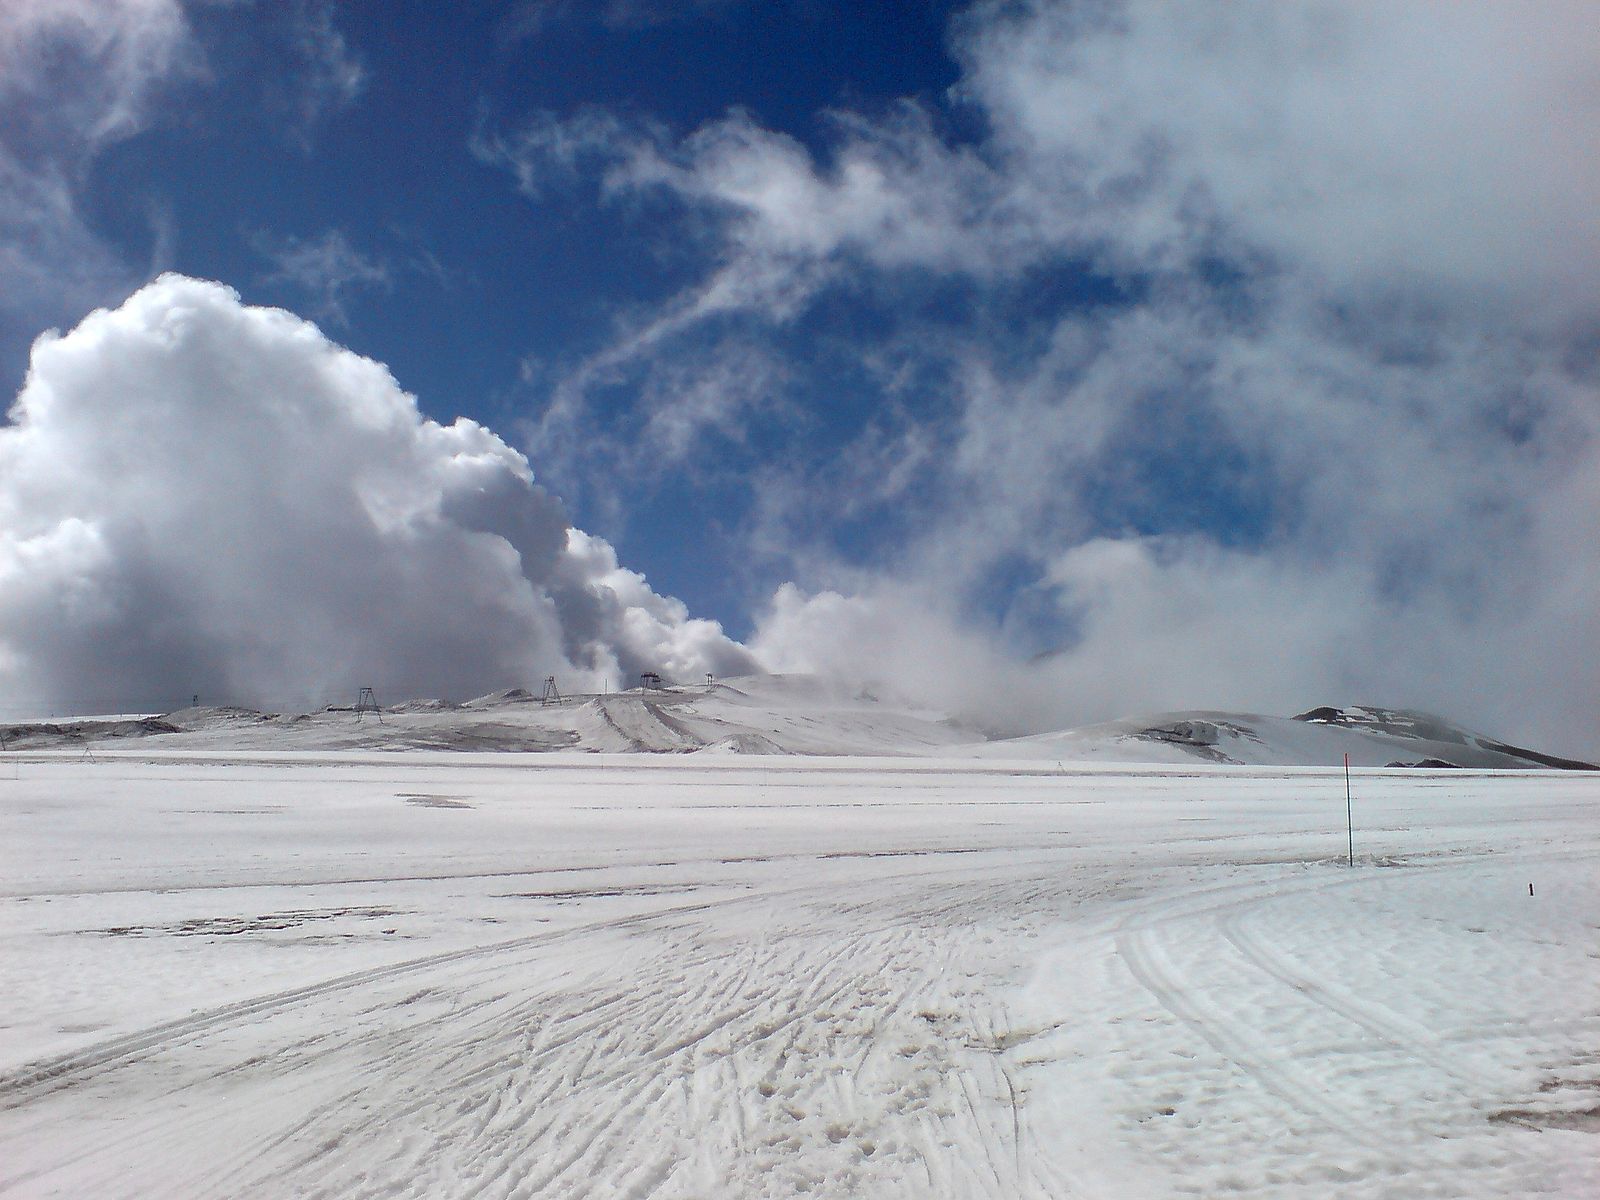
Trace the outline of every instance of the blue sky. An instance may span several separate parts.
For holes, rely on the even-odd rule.
[[[158,0],[23,0],[0,19],[0,380],[20,389],[34,338],[119,304],[162,271],[224,283],[248,306],[281,306],[390,372],[433,422],[478,421],[527,462],[566,516],[654,589],[639,596],[694,668],[685,621],[707,617],[760,663],[944,690],[1010,728],[1193,703],[1284,709],[1341,701],[1412,704],[1590,749],[1597,673],[1577,665],[1600,636],[1592,603],[1597,411],[1597,36],[1582,4],[1163,4],[1148,0],[993,0],[969,4],[609,0],[450,5]],[[99,528],[89,500],[42,518],[39,495],[12,497],[18,579],[68,519]],[[576,651],[562,571],[616,592],[611,565],[578,551],[548,579],[574,669],[603,670],[604,646]],[[214,294],[177,291],[225,328],[258,328]],[[161,324],[152,299],[118,327],[133,340]],[[42,406],[12,419],[47,445]],[[495,530],[543,525],[506,510]],[[291,345],[257,329],[262,356]],[[79,377],[39,377],[71,395]]]
[[[197,5],[186,11],[200,65],[162,81],[139,133],[106,146],[86,168],[80,199],[83,221],[119,260],[229,282],[250,302],[285,306],[320,322],[337,340],[388,365],[433,417],[467,415],[515,436],[518,423],[535,417],[553,376],[609,341],[621,313],[664,300],[693,279],[702,264],[658,237],[675,214],[634,214],[574,180],[533,201],[519,194],[506,171],[473,151],[475,140],[515,129],[533,113],[571,114],[592,106],[635,114],[684,133],[738,106],[761,125],[826,151],[828,109],[846,105],[872,111],[911,96],[937,110],[957,71],[944,46],[951,5],[802,3],[769,5],[307,4]],[[701,610],[748,629],[749,588],[736,546],[705,542],[706,530],[737,527],[747,498],[718,480],[684,486],[670,482],[644,490],[617,483],[623,510],[597,511],[573,495],[574,517],[616,537],[627,559]],[[807,430],[808,454],[839,443],[872,397],[836,366],[819,365],[814,412],[831,405]],[[20,384],[38,317],[8,328],[2,366],[12,391]],[[70,323],[83,313],[64,310],[45,319]]]

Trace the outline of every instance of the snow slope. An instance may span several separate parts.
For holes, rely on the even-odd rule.
[[[10,747],[19,749],[75,746],[159,735],[161,746],[176,750],[313,750],[408,749],[534,751],[573,749],[600,752],[697,752],[833,754],[921,754],[970,742],[979,736],[939,713],[861,693],[806,676],[759,676],[718,683],[711,687],[678,688],[571,697],[550,705],[519,689],[455,705],[435,701],[407,702],[374,715],[345,708],[302,714],[265,714],[232,706],[184,709],[141,723],[37,725],[0,728]]]
[[[343,708],[304,714],[264,714],[241,708],[196,708],[139,720],[0,727],[0,739],[10,748],[82,747],[154,736],[167,749],[236,751],[369,750],[553,751],[845,755],[946,755],[1087,762],[1340,765],[1347,752],[1353,764],[1512,769],[1588,766],[1513,747],[1424,714],[1375,708],[1318,708],[1295,718],[1203,711],[1163,714],[996,742],[933,708],[839,686],[814,677],[773,675],[725,681],[710,687],[679,688],[572,697],[547,705],[520,688],[457,705],[433,701],[411,701],[372,715]]]
[[[1584,1197],[1600,1194],[1600,1011],[1594,1003],[1600,906],[1600,776],[1578,772],[1360,771],[1355,776],[1357,864],[1346,867],[1342,773],[1274,767],[1093,768],[964,759],[677,755],[158,751],[166,737],[132,749],[9,754],[0,773],[0,972],[0,1197],[1178,1197]]]
[[[1419,713],[1358,707],[1317,709],[1294,718],[1200,710],[1134,718],[1058,732],[992,742],[974,751],[988,757],[1083,761],[1163,763],[1208,762],[1241,765],[1340,765],[1347,753],[1352,765],[1368,767],[1399,766],[1461,767],[1479,769],[1590,768],[1589,764],[1554,758],[1462,730],[1438,718]]]

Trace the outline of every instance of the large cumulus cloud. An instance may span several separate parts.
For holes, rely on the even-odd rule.
[[[448,426],[425,419],[384,367],[330,342],[312,325],[284,311],[247,306],[222,285],[169,275],[143,288],[117,309],[96,311],[69,333],[38,339],[28,379],[0,433],[0,683],[11,703],[83,708],[161,705],[191,696],[275,705],[341,696],[369,684],[386,696],[465,695],[562,674],[568,686],[613,685],[645,668],[688,677],[750,669],[753,660],[712,622],[691,620],[681,604],[653,593],[642,578],[621,568],[606,543],[570,528],[559,503],[534,483],[527,461],[484,427],[463,418]]]

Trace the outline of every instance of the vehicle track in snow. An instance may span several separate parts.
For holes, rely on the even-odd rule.
[[[231,1004],[120,1036],[81,1050],[0,1073],[0,1111],[20,1107],[56,1090],[79,1086],[95,1072],[124,1067],[152,1053],[163,1051],[219,1028],[237,1024],[292,1006],[302,1005],[405,976],[468,960],[620,927],[667,916],[704,910],[710,905],[704,902],[677,906],[559,931],[543,932],[495,943],[453,950],[347,974],[310,985]]]
[[[700,900],[411,958],[228,1004],[106,1039],[82,1049],[0,1071],[0,1112],[26,1105],[53,1091],[79,1086],[98,1072],[118,1069],[218,1029],[270,1015],[276,1011],[473,960],[499,957],[644,924],[688,917],[715,909],[769,905],[816,896],[815,886],[749,892],[749,883],[710,885],[739,888],[742,894],[712,900]],[[894,868],[890,876],[900,880],[964,880],[985,875],[991,868],[960,863],[961,857],[1012,854],[1020,847],[995,847],[774,855],[734,859],[707,859],[702,862],[788,866],[809,860],[817,863],[864,858],[942,862],[947,865]],[[466,875],[430,875],[361,880],[368,883],[517,878],[526,872],[496,872]],[[932,922],[950,914],[950,906],[936,904],[905,913],[906,918]],[[676,883],[669,886],[634,885],[631,890],[645,896],[695,890],[695,886]],[[879,906],[867,902],[854,909],[843,897],[834,897],[841,912],[873,913]],[[582,899],[584,891],[560,892],[562,899]],[[673,860],[659,865],[676,868],[687,865]],[[615,894],[614,889],[601,888],[597,895]],[[1045,889],[1034,889],[1030,897],[1037,898]],[[309,886],[328,886],[320,880]]]
[[[1370,1145],[1378,1133],[1325,1096],[1325,1084],[1296,1063],[1289,1048],[1263,1042],[1252,1020],[1258,1013],[1238,1007],[1236,978],[1219,983],[1211,928],[1226,916],[1262,903],[1260,887],[1245,886],[1214,889],[1226,899],[1215,899],[1205,890],[1189,893],[1124,921],[1116,934],[1117,951],[1133,977],[1166,1010],[1248,1078],[1278,1098],[1291,1111],[1361,1145]],[[1338,886],[1342,881],[1319,881],[1309,885],[1317,890]],[[1181,962],[1175,956],[1179,945],[1188,949]],[[1203,958],[1209,971],[1196,970]],[[1196,947],[1204,947],[1206,954],[1195,954]]]
[[[420,1196],[440,1194],[575,1196],[786,1193],[1020,1195],[1030,1191],[1013,1088],[980,1029],[991,1024],[968,937],[975,926],[1045,900],[1049,880],[999,881],[965,865],[894,873],[898,902],[885,906],[883,874],[858,887],[828,885],[662,910],[370,970],[152,1029],[9,1078],[8,1102],[15,1113],[0,1191],[7,1194],[184,1195]],[[98,1135],[48,1155],[27,1143],[88,1095],[118,1112]],[[220,1163],[193,1152],[205,1129],[237,1151]]]
[[[1481,989],[1450,978],[1457,940],[1418,931],[1415,918],[1432,892],[1491,876],[1495,869],[1480,859],[1457,858],[1355,871],[1347,876],[1180,889],[1132,906],[1115,929],[1116,954],[1131,977],[1180,1030],[1162,1040],[1144,1029],[1117,1054],[1117,1075],[1138,1081],[1148,1107],[1134,1121],[1149,1150],[1177,1167],[1183,1192],[1316,1195],[1331,1187],[1350,1195],[1457,1195],[1450,1141],[1539,1084],[1519,1062],[1546,1061],[1552,1046],[1577,1042],[1596,1022],[1549,1021],[1532,1013],[1507,1026],[1465,1022],[1475,1007],[1503,1006],[1510,999],[1493,980]],[[1537,1146],[1501,1140],[1490,1149],[1465,1152],[1477,1167],[1482,1195],[1512,1195],[1549,1164]],[[1585,880],[1590,852],[1559,851],[1520,855],[1516,870]],[[1405,937],[1395,942],[1385,927],[1336,931],[1325,924],[1332,912],[1358,922],[1385,895],[1403,915]],[[1203,1142],[1221,1126],[1235,1155],[1243,1151],[1272,1186],[1251,1187]],[[1362,993],[1360,983],[1430,1014],[1428,1023]],[[1444,988],[1449,1009],[1430,1008],[1429,987]],[[1406,988],[1383,983],[1398,973],[1415,981]]]
[[[1255,928],[1262,914],[1262,904],[1227,911],[1217,925],[1222,939],[1248,961],[1305,1002],[1353,1024],[1400,1053],[1424,1063],[1459,1085],[1482,1091],[1494,1086],[1495,1081],[1488,1074],[1464,1069],[1458,1057],[1450,1056],[1438,1035],[1424,1025],[1359,996],[1290,955]]]

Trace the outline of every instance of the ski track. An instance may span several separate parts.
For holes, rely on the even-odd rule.
[[[769,898],[689,906],[377,969],[164,1026],[7,1079],[10,1108],[37,1108],[88,1089],[133,1087],[125,1101],[147,1115],[113,1136],[2,1181],[15,1194],[53,1194],[47,1175],[69,1175],[73,1191],[106,1196],[152,1194],[152,1173],[169,1194],[376,1197],[456,1193],[542,1196],[699,1194],[728,1163],[694,1165],[713,1146],[738,1166],[733,1193],[785,1194],[805,1186],[840,1195],[899,1186],[907,1176],[945,1180],[960,1195],[1015,1195],[1020,1157],[1013,1121],[991,1122],[990,1101],[1005,1085],[986,1052],[948,1049],[945,1024],[970,1020],[972,996],[947,984],[957,909],[981,917],[983,903],[931,902],[862,932],[860,905],[847,905],[848,933],[770,927],[757,947],[706,930],[711,910],[775,903]],[[533,982],[544,950],[578,937],[622,939],[618,954],[646,953],[617,994],[595,984],[551,991]],[[249,1157],[184,1177],[177,1169],[206,1095],[224,1083],[243,1098],[224,1114],[228,1127],[258,1129]],[[150,1090],[174,1058],[226,1055],[229,1032],[248,1022],[250,1054]],[[287,1121],[281,1085],[299,1077],[301,1096],[321,1081],[353,1080]],[[654,1127],[661,1170],[644,1170],[637,1161],[640,1130]],[[964,1144],[979,1155],[958,1169],[930,1164]],[[913,1114],[916,1136],[875,1133]],[[811,1178],[819,1147],[830,1164],[822,1179]],[[376,1090],[389,1099],[364,1111],[363,1096]]]
[[[649,908],[350,972],[160,1023],[0,1075],[0,1195],[11,1197],[293,1197],[311,1200],[448,1197],[1070,1197],[1074,1196],[1435,1197],[1588,1196],[1600,1189],[1591,1134],[1559,1122],[1593,1101],[1600,1022],[1592,1002],[1592,965],[1566,951],[1600,926],[1593,839],[1556,852],[1534,834],[1506,866],[1482,851],[1365,861],[1356,871],[1278,854],[1238,833],[1163,830],[1085,850],[1092,837],[1066,827],[977,845],[798,848],[778,840],[717,885],[737,894]],[[1534,871],[1561,900],[1560,916],[1479,895],[1515,895]],[[1549,983],[1525,1003],[1495,975],[1509,960]],[[1548,1128],[1491,1122],[1550,1112]],[[1155,848],[1161,864],[1130,873],[1128,861]]]
[[[1135,907],[1119,922],[1114,936],[1120,962],[1161,1011],[1193,1035],[1177,1054],[1182,1066],[1152,1067],[1148,1034],[1116,1055],[1140,1062],[1126,1073],[1137,1076],[1180,1132],[1165,1147],[1172,1162],[1201,1164],[1194,1148],[1209,1110],[1236,1088],[1258,1091],[1229,1142],[1249,1147],[1254,1166],[1271,1184],[1261,1188],[1213,1160],[1177,1176],[1179,1194],[1317,1195],[1332,1187],[1342,1196],[1461,1196],[1461,1157],[1433,1150],[1460,1135],[1461,1126],[1529,1085],[1513,1069],[1519,1060],[1548,1067],[1551,1041],[1581,1046],[1600,1036],[1600,1017],[1540,1023],[1530,1016],[1514,1021],[1461,1023],[1450,1037],[1337,981],[1349,943],[1329,945],[1322,931],[1282,917],[1314,893],[1407,890],[1483,865],[1471,860],[1409,865],[1366,877],[1197,889]],[[1550,1147],[1502,1139],[1489,1150],[1464,1153],[1483,1195],[1591,1195],[1600,1175],[1591,1150],[1558,1146],[1556,1159],[1582,1160],[1585,1184],[1534,1185],[1548,1171]],[[1588,852],[1552,852],[1520,858],[1519,869],[1565,867],[1590,884]],[[1385,964],[1389,971],[1413,970],[1424,979],[1434,970],[1418,946],[1416,955]],[[1415,1093],[1414,1110],[1396,1112],[1389,1092],[1402,1076]],[[1503,1002],[1503,981],[1485,980],[1482,993],[1460,988],[1451,999],[1478,994]],[[1364,963],[1383,963],[1383,954],[1363,953]]]

